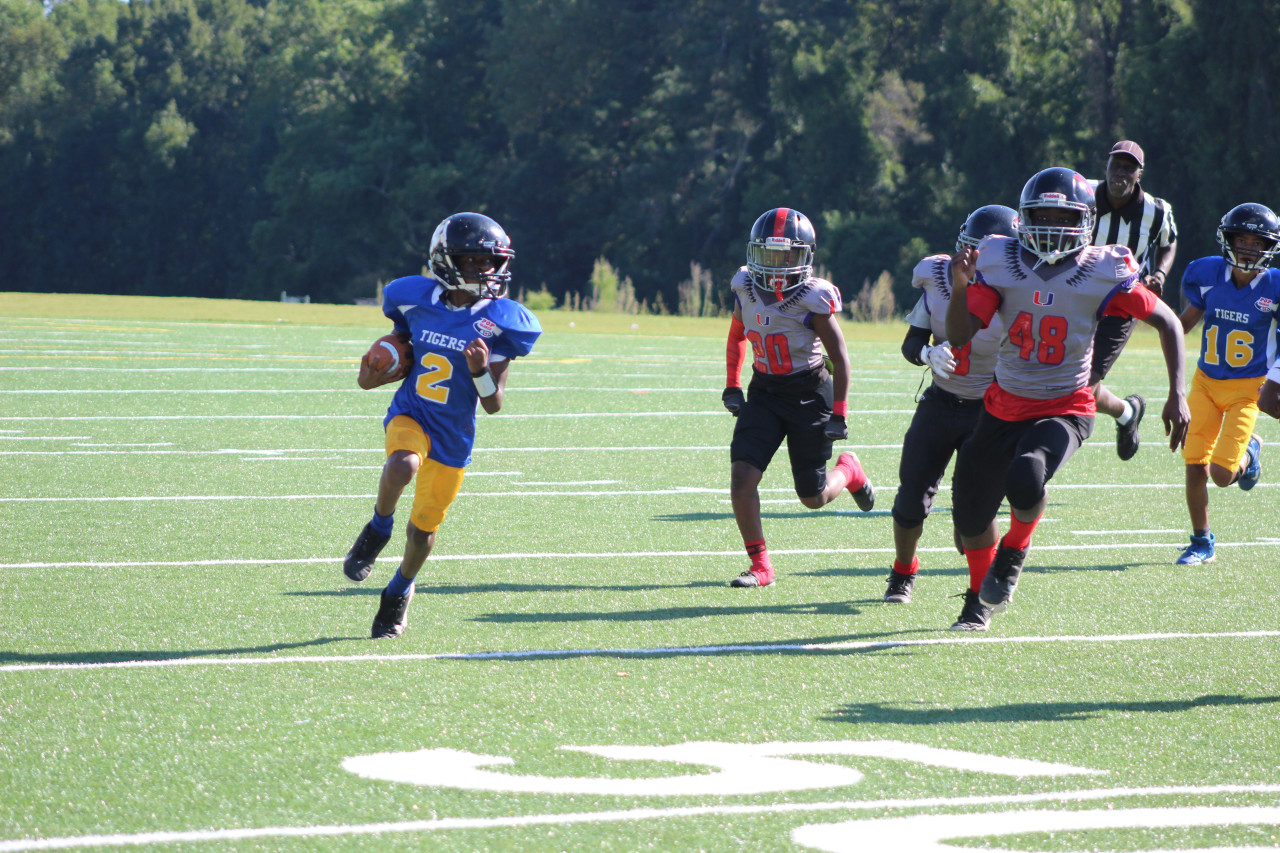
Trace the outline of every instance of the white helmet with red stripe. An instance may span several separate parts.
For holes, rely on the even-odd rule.
[[[761,215],[753,225],[747,249],[747,266],[753,283],[757,288],[773,293],[781,300],[783,293],[796,287],[812,277],[814,253],[816,249],[816,236],[811,222],[805,215],[792,208],[775,208]]]

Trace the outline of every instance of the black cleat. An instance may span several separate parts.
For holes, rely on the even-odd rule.
[[[977,594],[971,590],[966,590],[963,595],[965,602],[961,614],[955,623],[949,629],[953,631],[987,631],[992,613],[991,609],[981,603]]]
[[[1124,399],[1132,405],[1135,413],[1128,424],[1123,425],[1117,424],[1116,448],[1119,458],[1126,461],[1130,459],[1137,453],[1140,444],[1139,425],[1145,413],[1145,398],[1137,393]]]
[[[904,574],[891,570],[888,579],[887,589],[883,598],[884,602],[902,604],[911,603],[915,574]]]
[[[875,493],[872,484],[869,479],[862,488],[852,492],[855,501],[857,505],[862,512],[870,512],[874,508],[875,500]]]
[[[400,636],[407,626],[407,608],[414,594],[412,587],[406,596],[399,596],[389,595],[384,588],[381,595],[380,606],[373,622],[371,635],[372,639],[393,638]]]
[[[1009,603],[1017,586],[1026,556],[1026,550],[1018,550],[1000,544],[992,565],[985,576],[978,593],[980,601],[994,613],[1001,612]]]
[[[730,586],[738,588],[766,587],[773,584],[775,579],[772,569],[767,572],[748,569],[730,581]]]
[[[373,530],[370,524],[366,524],[344,559],[343,568],[344,573],[351,581],[358,582],[364,581],[371,573],[374,562],[389,540],[390,535],[382,535]]]

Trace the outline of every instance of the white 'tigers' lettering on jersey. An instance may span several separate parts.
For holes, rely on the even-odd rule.
[[[1003,333],[1003,324],[997,314],[986,329],[980,330],[965,347],[952,347],[957,364],[955,373],[944,377],[933,374],[933,383],[942,389],[963,399],[980,399],[994,377],[997,350]],[[912,286],[923,291],[918,308],[937,340],[946,340],[946,314],[952,291],[950,268],[951,262],[949,255],[940,254],[927,257],[917,263],[913,271]],[[914,310],[907,320],[912,324],[922,327]]]
[[[996,380],[1003,389],[1019,396],[1034,399],[1052,399],[1074,393],[1089,384],[1094,332],[1109,299],[1137,284],[1137,267],[1127,246],[1088,247],[1058,263],[1029,266],[1016,238],[989,236],[979,246],[976,275],[1002,297],[997,313],[1006,327],[996,362]]]
[[[733,278],[730,286],[740,308],[746,336],[752,347],[755,370],[772,375],[787,375],[821,367],[823,363],[822,345],[811,324],[813,315],[834,315],[842,309],[842,300],[838,289],[825,279],[811,278],[785,294],[780,302],[770,293],[766,293],[753,286],[746,267],[741,267]]]

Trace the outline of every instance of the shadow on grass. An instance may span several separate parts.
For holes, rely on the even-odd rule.
[[[1026,721],[1030,722],[1090,720],[1107,713],[1176,713],[1204,707],[1259,705],[1280,703],[1280,696],[1247,697],[1236,695],[1205,695],[1187,700],[1158,700],[1123,702],[1018,703],[988,707],[940,708],[930,704],[850,703],[822,719],[826,722],[926,725],[949,723]]]
[[[31,653],[0,650],[0,664],[94,664],[147,661],[166,661],[183,659],[212,658],[257,653],[265,653],[321,646],[336,642],[368,639],[365,635],[346,637],[327,637],[304,641],[215,649],[186,650],[178,649],[158,651],[132,650],[91,651],[52,653]]]
[[[547,612],[490,613],[473,617],[471,621],[486,623],[512,624],[527,623],[570,623],[600,621],[605,622],[643,622],[759,615],[857,616],[862,611],[852,601],[834,601],[809,604],[797,604],[725,606],[671,607],[646,610]]]
[[[870,517],[891,516],[891,511],[887,509],[865,512],[855,509],[835,509],[825,508],[814,510],[803,507],[797,499],[795,511],[761,511],[761,519],[794,519],[798,517],[812,518],[825,517]],[[735,517],[731,512],[696,512],[655,515],[652,519],[659,522],[682,522],[733,521]]]

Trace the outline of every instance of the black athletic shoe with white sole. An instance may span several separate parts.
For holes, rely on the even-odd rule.
[[[887,603],[895,603],[903,604],[911,602],[915,574],[904,574],[891,570],[888,579],[887,588],[883,600]]]
[[[1009,603],[1017,586],[1027,552],[1000,545],[998,549],[993,563],[982,583],[978,594],[980,601],[994,613],[1002,611]]]
[[[1117,435],[1116,440],[1117,452],[1120,459],[1126,461],[1136,455],[1140,445],[1139,426],[1144,415],[1146,406],[1144,397],[1135,393],[1125,398],[1134,409],[1133,417],[1126,425],[1120,425],[1117,421]]]
[[[982,604],[977,593],[971,590],[966,590],[963,595],[965,602],[961,614],[955,623],[949,629],[953,631],[987,631],[992,614],[991,609]]]
[[[414,592],[412,587],[406,596],[399,596],[391,595],[384,589],[381,595],[380,606],[373,622],[371,635],[372,639],[393,638],[400,636],[407,626],[407,608],[413,596]]]
[[[352,582],[362,582],[368,577],[377,557],[389,541],[390,536],[380,534],[373,530],[370,524],[366,524],[344,559],[343,568],[344,573]]]

